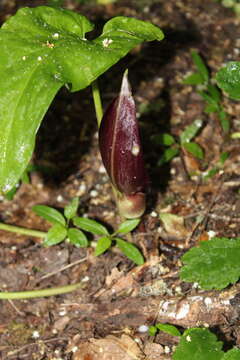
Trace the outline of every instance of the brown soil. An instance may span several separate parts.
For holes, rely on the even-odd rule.
[[[121,340],[125,347],[138,344],[138,359],[170,359],[177,338],[161,333],[153,340],[137,331],[140,325],[152,325],[156,320],[177,325],[182,329],[191,326],[209,326],[227,346],[240,345],[239,316],[231,305],[223,307],[216,306],[214,311],[208,312],[203,301],[199,301],[198,307],[180,320],[161,310],[162,301],[172,301],[178,307],[186,301],[190,304],[193,295],[201,293],[202,299],[206,296],[216,298],[219,294],[215,292],[205,293],[179,280],[180,257],[188,248],[196,245],[201,240],[208,240],[213,231],[217,236],[237,237],[240,231],[239,164],[239,140],[228,140],[223,134],[216,116],[204,114],[204,102],[193,87],[182,84],[182,80],[187,73],[195,70],[190,53],[191,49],[197,49],[206,61],[213,76],[224,62],[239,59],[240,22],[231,11],[210,0],[121,0],[110,6],[84,5],[80,1],[66,0],[65,7],[76,10],[89,18],[100,27],[110,18],[117,15],[132,16],[152,22],[162,28],[165,34],[165,41],[146,44],[135,50],[106,73],[100,80],[104,106],[116,95],[124,69],[128,67],[132,86],[139,111],[139,118],[151,183],[146,214],[132,236],[132,241],[138,245],[145,257],[146,263],[141,267],[134,267],[133,263],[114,248],[98,258],[93,256],[94,247],[79,249],[65,242],[49,248],[42,248],[40,239],[0,231],[0,286],[3,291],[19,291],[52,287],[83,281],[82,288],[69,294],[53,297],[30,300],[2,301],[0,309],[0,350],[3,359],[66,359],[83,360],[106,359],[99,353],[100,349],[116,348]],[[58,95],[48,112],[39,132],[33,162],[37,165],[52,168],[52,173],[37,172],[31,173],[31,184],[22,184],[12,202],[1,198],[0,205],[0,220],[6,223],[46,231],[50,225],[32,212],[31,207],[36,204],[46,204],[62,210],[73,196],[80,196],[79,213],[100,221],[110,228],[116,228],[120,221],[113,199],[110,185],[102,167],[97,141],[97,129],[90,89],[72,94],[63,89]],[[163,150],[161,146],[152,144],[151,135],[169,132],[177,137],[185,127],[198,118],[204,120],[204,126],[195,140],[203,147],[205,154],[204,161],[198,161],[185,154],[177,157],[165,166],[159,167],[157,163]],[[30,1],[2,0],[0,18],[2,22],[20,7],[27,5],[36,6],[47,1]],[[231,132],[239,131],[239,103],[224,99],[224,107],[231,119]],[[169,230],[160,222],[159,213],[164,211],[178,215],[184,219],[184,225]],[[220,155],[224,151],[230,152],[230,156],[219,173],[207,181],[201,181],[201,174],[216,166]],[[237,305],[239,297],[239,286],[233,290]],[[113,359],[124,359],[118,353]],[[147,111],[140,112],[144,105]],[[73,264],[65,270],[65,265]]]

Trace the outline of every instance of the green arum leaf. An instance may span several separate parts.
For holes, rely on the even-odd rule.
[[[204,77],[199,73],[194,73],[190,75],[185,77],[183,80],[183,84],[190,85],[201,85],[205,83]]]
[[[37,215],[42,217],[50,222],[50,223],[55,224],[60,224],[64,226],[66,225],[66,221],[63,215],[57,210],[48,206],[44,205],[36,205],[32,207],[32,209]]]
[[[186,127],[182,133],[180,135],[180,142],[181,144],[190,142],[197,134],[199,130],[202,126],[203,123],[201,119],[196,119],[193,123]]]
[[[221,290],[230,284],[234,284],[240,278],[240,238],[231,239],[227,238],[214,238],[209,241],[201,241],[199,247],[195,247],[189,250],[181,259],[184,265],[180,272],[180,276],[183,281],[190,282],[195,282],[199,283],[200,287],[204,289],[214,289]]]
[[[176,156],[179,154],[179,148],[175,147],[171,147],[171,148],[166,149],[163,154],[163,155],[158,162],[158,166],[160,166],[165,163],[169,162],[171,160]]]
[[[132,231],[137,227],[141,220],[142,219],[129,219],[120,224],[119,228],[117,229],[116,233],[126,234]]]
[[[64,216],[69,220],[73,218],[75,215],[76,217],[78,207],[79,205],[79,199],[80,198],[77,197],[73,198],[69,204],[65,206],[64,211]]]
[[[155,325],[157,329],[173,336],[181,336],[181,334],[179,330],[174,326],[173,325],[165,324],[163,324],[159,323]]]
[[[102,254],[108,249],[111,247],[112,241],[112,240],[110,236],[105,236],[100,238],[99,237],[95,251],[95,256],[98,256]]]
[[[80,228],[81,229],[97,235],[109,235],[108,229],[96,221],[94,220],[82,217],[74,217],[73,220],[74,225]]]
[[[183,335],[180,339],[180,342],[175,351],[173,355],[173,360],[218,360],[222,359],[224,354],[222,350],[222,342],[217,341],[217,339],[215,335],[211,333],[208,329],[200,328],[192,328],[185,331]]]
[[[216,78],[218,86],[228,94],[231,98],[236,99],[240,99],[240,62],[229,62],[226,66],[220,69],[217,73]]]
[[[193,61],[197,69],[201,75],[204,81],[205,82],[207,83],[209,79],[209,72],[203,60],[200,56],[196,51],[192,51],[191,54]]]
[[[174,144],[175,144],[175,139],[169,134],[165,133],[163,134],[153,135],[151,138],[152,142],[153,142],[158,145],[170,146]]]
[[[229,133],[230,127],[230,125],[229,118],[226,112],[222,110],[220,111],[218,112],[220,113],[218,113],[221,125],[222,128],[225,133]]]
[[[63,225],[57,224],[56,225],[52,225],[54,226],[49,230],[45,239],[43,243],[44,246],[50,246],[55,245],[61,242],[66,238],[67,234],[67,230]]]
[[[31,158],[34,146],[36,133],[47,110],[58,90],[65,84],[73,91],[77,91],[86,87],[132,49],[143,41],[162,40],[164,36],[159,28],[149,23],[132,18],[117,16],[106,23],[100,36],[92,41],[86,40],[85,34],[93,29],[93,25],[83,16],[69,10],[44,6],[19,9],[15,16],[10,17],[0,29],[0,140],[0,193],[6,193],[16,184]]]
[[[86,236],[81,230],[74,228],[69,228],[67,232],[67,236],[68,236],[70,242],[76,246],[79,247],[87,247],[88,245],[88,241]]]
[[[190,153],[197,158],[201,160],[204,158],[204,154],[202,149],[197,143],[193,142],[189,142],[187,143],[183,143],[182,146],[185,149]]]
[[[116,240],[117,245],[120,249],[124,255],[134,262],[135,264],[140,265],[144,264],[144,259],[141,253],[136,246],[130,243],[119,238],[114,238],[115,242]]]
[[[223,360],[239,360],[240,358],[240,350],[236,348],[229,350],[228,352],[224,354],[224,356],[220,359]]]

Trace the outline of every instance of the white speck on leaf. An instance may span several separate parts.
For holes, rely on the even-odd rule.
[[[191,337],[188,335],[186,338],[187,341],[190,342],[191,342]]]
[[[26,55],[22,56],[22,60],[25,61],[26,60],[26,56],[24,56]]]
[[[102,41],[103,47],[108,47],[113,41],[114,40],[106,38]]]
[[[42,57],[40,56],[38,56],[37,60],[40,61],[42,61]]]
[[[59,37],[59,33],[55,33],[51,36],[55,39],[58,39]]]

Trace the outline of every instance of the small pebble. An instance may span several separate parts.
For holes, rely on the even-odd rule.
[[[149,332],[148,331],[149,327],[146,325],[142,325],[138,327],[138,332],[143,333]]]
[[[90,197],[94,198],[98,196],[98,192],[95,190],[91,190],[89,194],[90,194]]]

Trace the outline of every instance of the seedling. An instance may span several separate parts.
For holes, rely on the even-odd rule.
[[[198,71],[198,72],[192,74],[186,77],[183,81],[184,84],[192,85],[196,85],[198,89],[198,94],[205,100],[206,104],[204,111],[207,113],[216,113],[219,119],[222,129],[225,133],[229,133],[230,125],[227,113],[224,110],[222,103],[222,98],[221,93],[216,85],[215,85],[210,77],[209,71],[203,60],[200,56],[196,51],[192,51],[191,56],[192,54],[192,59]]]
[[[158,163],[159,166],[171,160],[176,156],[180,154],[180,152],[185,150],[190,153],[195,157],[201,160],[204,158],[204,153],[200,145],[192,141],[199,131],[202,126],[202,120],[198,119],[193,122],[193,123],[186,127],[177,140],[171,135],[167,133],[152,136],[152,141],[156,144],[163,145],[166,149],[163,154]]]
[[[240,15],[240,1],[238,0],[216,0],[220,2],[221,2],[222,5],[227,8],[231,8],[237,15]]]
[[[222,352],[223,343],[217,339],[216,335],[211,332],[205,328],[192,328],[185,330],[183,334],[174,326],[169,324],[164,324],[158,323],[155,325],[149,327],[149,336],[155,336],[158,331],[162,331],[170,335],[179,337],[179,343],[176,348],[173,354],[173,360],[191,360],[194,354],[194,358],[201,360],[207,359],[210,360],[238,360],[240,356],[240,349],[234,348],[226,352]]]
[[[202,174],[203,180],[208,180],[208,179],[213,177],[220,172],[223,168],[225,161],[228,159],[230,154],[228,152],[224,152],[220,154],[220,157],[216,165],[211,168],[211,169],[206,172]]]
[[[133,219],[127,220],[121,223],[116,231],[112,233],[109,233],[108,229],[99,222],[85,217],[81,217],[77,216],[77,211],[79,204],[79,200],[76,196],[64,209],[64,215],[57,210],[51,207],[43,205],[37,205],[32,208],[37,215],[41,216],[52,224],[52,226],[47,233],[44,239],[43,245],[48,246],[56,245],[66,240],[78,247],[86,247],[89,245],[89,241],[85,233],[89,233],[95,236],[100,236],[97,241],[95,252],[95,255],[98,256],[102,254],[111,247],[114,242],[121,252],[136,264],[140,265],[144,263],[143,257],[137,247],[121,238],[134,230],[139,223],[141,219]]]

